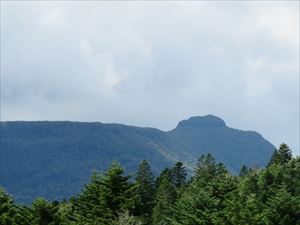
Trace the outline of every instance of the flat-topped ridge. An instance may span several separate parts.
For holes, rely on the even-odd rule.
[[[200,127],[198,128],[205,127],[225,127],[226,125],[224,121],[220,118],[216,116],[212,115],[208,115],[204,116],[198,116],[190,117],[189,119],[180,121],[177,126],[176,129],[179,128],[195,128]]]

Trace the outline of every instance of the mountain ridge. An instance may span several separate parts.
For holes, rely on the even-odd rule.
[[[20,201],[28,202],[40,195],[50,199],[66,198],[78,192],[82,186],[88,179],[93,169],[105,170],[114,159],[119,160],[129,173],[136,170],[139,161],[145,159],[150,162],[155,173],[179,160],[184,162],[188,169],[192,169],[201,154],[212,153],[218,161],[223,162],[232,172],[237,173],[242,165],[254,166],[255,162],[259,166],[264,166],[274,149],[273,145],[256,132],[250,131],[243,131],[227,127],[223,120],[213,115],[199,117],[199,116],[180,121],[174,129],[166,131],[150,127],[140,127],[115,123],[60,121],[9,121],[1,122],[2,179],[1,184]]]

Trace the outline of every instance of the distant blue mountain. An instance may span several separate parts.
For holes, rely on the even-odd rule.
[[[56,199],[67,198],[79,192],[83,186],[88,180],[93,170],[106,170],[114,159],[120,161],[128,173],[134,172],[141,160],[145,159],[149,161],[155,173],[166,167],[172,166],[174,162],[179,160],[185,163],[187,169],[192,170],[198,158],[205,153],[212,153],[217,160],[223,162],[230,171],[237,173],[242,165],[261,167],[265,165],[274,149],[273,145],[256,132],[238,130],[227,127],[224,121],[216,116],[209,115],[201,117],[194,117],[180,122],[175,129],[166,132],[152,128],[142,128],[118,124],[112,124],[77,122],[50,122],[46,121],[36,122],[1,122],[1,153],[0,166],[1,176],[0,184],[6,188],[8,192],[15,196],[17,201],[28,203],[40,195],[49,199]]]

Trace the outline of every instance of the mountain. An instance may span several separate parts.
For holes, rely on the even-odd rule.
[[[175,129],[167,133],[174,140],[185,155],[180,155],[181,160],[183,157],[187,163],[193,165],[200,154],[212,153],[215,158],[225,164],[227,168],[236,173],[238,172],[243,164],[245,165],[256,166],[260,167],[266,164],[275,147],[263,138],[259,133],[252,131],[243,131],[227,127],[224,121],[216,116],[209,115],[202,117],[191,117],[190,119],[181,121]]]
[[[20,121],[10,122],[1,122],[1,149],[0,168],[1,174],[0,185],[4,186],[8,192],[14,195],[17,201],[27,203],[40,196],[50,199],[56,199],[67,198],[79,192],[83,184],[87,182],[93,170],[106,170],[113,160],[119,160],[128,173],[135,171],[140,161],[144,159],[149,161],[155,173],[168,166],[172,166],[175,161],[179,160],[184,162],[190,171],[201,154],[212,153],[218,161],[223,162],[232,172],[237,173],[242,165],[255,166],[264,166],[269,159],[275,147],[258,133],[251,131],[242,131],[227,127],[224,121],[216,116],[209,115],[201,117],[195,117],[179,122],[176,128],[167,132],[152,128],[143,128],[118,124],[105,124],[97,122],[90,123],[84,122],[52,122],[46,121],[24,122]]]

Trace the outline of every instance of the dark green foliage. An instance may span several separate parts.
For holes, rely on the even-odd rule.
[[[239,176],[242,177],[246,176],[250,171],[250,170],[247,166],[243,165],[240,171]]]
[[[0,224],[3,225],[63,225],[63,217],[58,213],[59,209],[63,204],[56,201],[51,203],[42,198],[39,198],[34,201],[30,207],[19,205],[14,204],[10,196],[5,193],[4,189],[0,188]],[[64,223],[67,224],[72,224],[70,223]]]
[[[152,220],[154,225],[165,225],[169,224],[168,219],[172,214],[172,207],[176,199],[176,191],[175,187],[172,182],[172,170],[168,169],[165,169],[158,178],[156,184],[157,185],[157,189],[155,197],[155,204],[153,210]]]
[[[114,162],[111,167],[106,174],[105,178],[105,189],[106,187],[104,198],[107,206],[111,211],[113,215],[113,216],[117,216],[118,212],[123,210],[127,210],[132,208],[134,200],[134,196],[132,194],[134,190],[134,186],[131,184],[129,182],[130,177],[124,175],[124,170],[119,163],[115,162]]]
[[[12,221],[12,219],[16,211],[14,208],[14,202],[10,195],[8,195],[4,189],[0,185],[0,224],[7,225],[13,224]]]
[[[211,154],[200,156],[195,171],[195,176],[185,192],[183,194],[177,201],[175,209],[174,218],[181,224],[221,224],[225,216],[223,210],[225,206],[225,201],[229,193],[236,189],[236,182],[235,178],[231,177],[222,164],[216,162]]]
[[[78,199],[74,200],[74,205],[76,209],[77,215],[75,216],[75,220],[78,220],[88,224],[103,224],[110,223],[112,216],[113,218],[111,209],[107,207],[107,203],[105,198],[106,196],[106,179],[104,175],[101,175],[95,172],[92,176],[90,181],[85,187],[79,195]]]
[[[135,215],[140,217],[143,222],[143,224],[151,224],[152,209],[154,204],[154,198],[155,190],[154,177],[151,170],[149,163],[144,160],[140,163],[139,167],[135,180],[136,187],[135,189],[135,193],[137,197],[136,208],[135,206],[134,213]]]
[[[131,215],[130,214],[128,211],[126,211],[118,213],[118,215],[114,221],[113,220],[113,225],[143,225],[143,223],[137,218]]]
[[[186,184],[187,174],[186,170],[182,162],[178,161],[179,162],[176,162],[173,168],[172,173],[172,179],[173,183],[177,189],[182,189],[184,188]]]
[[[32,209],[30,207],[26,206],[22,206],[16,205],[17,211],[16,209],[16,213],[13,218],[14,223],[20,225],[31,225],[31,222],[36,219],[33,215],[32,213]]]
[[[287,188],[284,185],[275,191],[277,192],[272,196],[269,197],[266,203],[267,208],[265,210],[269,215],[271,223],[276,224],[288,225],[293,224],[299,224],[300,222],[300,196],[293,196],[292,193],[288,192]]]
[[[222,163],[216,163],[216,162],[213,156],[209,153],[206,155],[202,155],[199,159],[196,165],[195,172],[195,178],[197,181],[201,181],[204,184],[218,177],[227,175],[229,173],[228,172]]]
[[[32,225],[49,225],[47,224],[55,225],[59,225],[59,219],[55,218],[55,215],[58,210],[59,206],[59,203],[57,202],[50,203],[46,201],[46,200],[42,198],[39,198],[35,200],[32,205],[31,210],[32,217],[31,222]]]
[[[118,216],[118,213],[124,210],[128,210],[133,208],[135,199],[134,192],[134,186],[130,183],[128,181],[130,177],[124,175],[124,170],[118,162],[114,162],[108,171],[103,175],[94,172],[90,182],[85,187],[75,204],[79,215],[77,217],[82,221],[89,224],[101,224],[106,225],[111,224],[113,219]]]
[[[271,159],[268,165],[269,167],[272,164],[283,164],[287,163],[291,160],[292,156],[292,153],[289,147],[284,143],[282,144],[281,144],[278,150],[275,149],[272,156],[271,155]]]
[[[124,175],[124,168],[115,161],[105,173],[94,172],[89,183],[84,188],[78,196],[60,202],[56,201],[50,202],[42,198],[36,199],[31,206],[17,205],[12,198],[4,189],[0,187],[0,225],[246,225],[300,225],[300,158],[294,158],[289,155],[290,149],[282,145],[265,169],[256,169],[243,167],[239,176],[231,175],[222,164],[217,162],[211,154],[204,155],[200,157],[196,166],[194,175],[186,182],[184,165],[178,161],[173,168],[163,170],[154,183],[154,179],[148,161],[142,161],[134,178]]]
[[[139,162],[145,159],[151,164],[154,174],[158,174],[166,167],[170,167],[177,161],[181,160],[186,166],[187,170],[191,172],[199,156],[211,152],[217,160],[223,162],[230,171],[237,174],[242,165],[253,166],[253,165],[264,166],[271,155],[274,147],[260,135],[256,133],[237,130],[227,127],[222,119],[212,116],[194,117],[179,123],[176,129],[166,132],[150,128],[142,128],[117,124],[88,123],[76,122],[0,122],[1,128],[1,168],[6,168],[1,170],[1,185],[5,187],[8,192],[14,195],[17,202],[29,204],[40,195],[50,200],[68,198],[78,193],[83,185],[88,182],[88,178],[94,169],[101,171],[106,170],[114,159],[120,161],[128,173],[132,173],[137,170]]]

